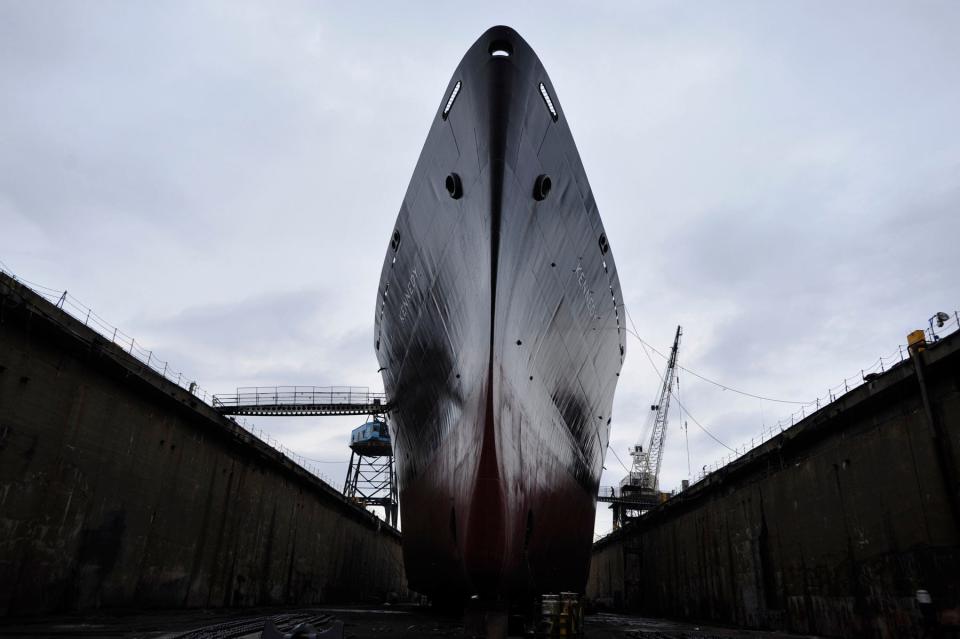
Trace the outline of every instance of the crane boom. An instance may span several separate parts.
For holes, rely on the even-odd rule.
[[[674,341],[663,378],[658,403],[651,407],[656,410],[656,414],[647,450],[643,459],[644,463],[642,470],[642,485],[646,490],[659,491],[659,474],[661,467],[672,388],[676,377],[676,365],[680,340],[682,333],[682,328],[678,325]]]
[[[649,441],[647,448],[638,443],[630,448],[630,454],[633,459],[633,464],[626,477],[621,480],[618,491],[615,487],[609,487],[609,494],[598,494],[598,500],[611,503],[614,529],[618,529],[626,523],[661,503],[666,496],[659,491],[659,473],[661,468],[670,402],[673,386],[677,379],[676,372],[679,345],[682,332],[681,326],[677,326],[675,337],[662,380],[657,403],[650,406],[655,413]]]

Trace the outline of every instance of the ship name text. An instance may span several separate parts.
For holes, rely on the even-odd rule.
[[[584,296],[587,308],[590,314],[591,318],[596,317],[596,303],[593,295],[588,286],[585,272],[579,260],[577,266],[574,272],[577,276],[577,282]]]
[[[417,271],[415,267],[410,273],[406,288],[405,288],[403,300],[400,307],[399,318],[401,322],[405,321],[408,314],[411,309],[412,301],[413,296],[416,290],[416,285]]]

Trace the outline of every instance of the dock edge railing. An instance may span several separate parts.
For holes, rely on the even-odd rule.
[[[832,403],[849,392],[889,370],[893,366],[909,359],[909,345],[901,344],[889,355],[880,357],[869,366],[850,377],[844,378],[841,383],[828,389],[826,394],[802,405],[798,410],[772,424],[763,426],[759,435],[746,442],[712,464],[704,465],[692,481],[691,486],[773,438],[807,417]],[[935,343],[944,337],[960,330],[960,312],[956,311],[940,326],[933,326],[932,317],[929,326],[923,330],[928,343]]]
[[[55,289],[22,279],[7,269],[0,261],[0,272],[5,274],[15,281],[25,286],[123,350],[165,378],[196,396],[209,405],[212,401],[213,395],[199,386],[197,382],[181,371],[174,370],[168,361],[162,360],[151,350],[136,342],[136,339],[108,322],[66,290]]]
[[[22,279],[0,262],[0,272],[27,288],[114,344],[167,380],[179,386],[212,407],[214,395],[201,388],[196,382],[182,372],[174,370],[169,363],[156,356],[153,351],[136,342],[135,338],[127,334],[105,320],[67,291],[52,288]],[[267,432],[241,417],[226,417],[263,443],[283,454],[302,468],[339,492],[343,492],[343,485],[319,470],[314,461],[288,448]],[[65,328],[71,328],[66,324],[60,324]]]

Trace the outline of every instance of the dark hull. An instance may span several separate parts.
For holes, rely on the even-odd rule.
[[[582,592],[587,576],[599,478],[608,439],[611,407],[625,346],[618,277],[587,179],[552,85],[536,55],[513,30],[495,26],[470,48],[451,79],[404,199],[383,268],[376,313],[376,346],[387,394],[396,402],[390,420],[398,470],[405,562],[411,588],[438,598],[509,597],[565,590]],[[534,184],[541,173],[550,176],[553,190],[541,201],[534,199]],[[445,178],[453,172],[460,176],[463,197],[453,198],[445,188]],[[513,50],[508,58],[490,55],[491,42]],[[457,81],[461,88],[446,118],[442,112]],[[539,89],[544,84],[558,115],[554,119]]]

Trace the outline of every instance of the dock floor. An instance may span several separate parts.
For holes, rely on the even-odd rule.
[[[377,606],[320,607],[307,609],[275,608],[212,611],[196,610],[117,612],[100,612],[83,615],[48,616],[40,618],[8,619],[0,621],[0,635],[6,638],[69,637],[85,637],[167,639],[210,636],[259,639],[260,631],[248,631],[250,624],[261,626],[268,617],[274,619],[279,629],[289,631],[294,623],[304,620],[332,618],[344,622],[344,637],[355,639],[465,638],[462,617],[446,616],[426,608],[405,605]],[[726,628],[613,613],[596,613],[585,617],[585,639],[649,639],[726,638],[785,638],[799,635]],[[237,629],[231,635],[230,627]]]

